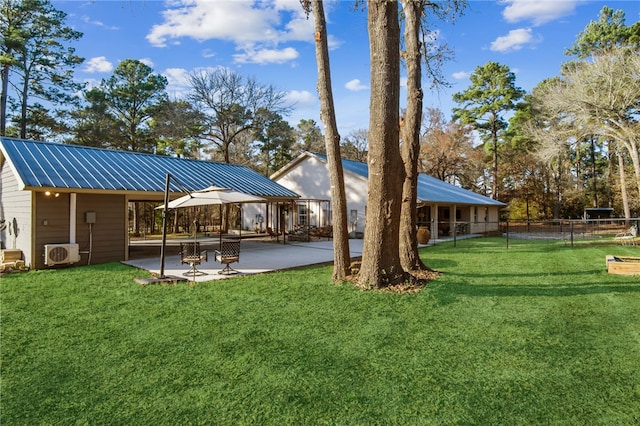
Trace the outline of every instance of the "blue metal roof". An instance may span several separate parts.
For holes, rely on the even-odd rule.
[[[0,149],[26,189],[45,188],[55,188],[118,191],[164,192],[167,172],[189,191],[196,191],[212,185],[231,188],[237,191],[264,197],[298,198],[298,194],[260,174],[244,166],[123,151],[96,148],[67,144],[33,141],[10,138],[0,138]],[[172,179],[171,191],[184,192]]]
[[[418,192],[417,196],[418,202],[432,202],[453,204],[486,205],[491,205],[504,206],[505,204],[501,202],[471,191],[448,183],[423,173],[420,173],[418,177]]]
[[[418,203],[432,203],[455,204],[462,205],[466,204],[473,205],[493,205],[504,206],[504,203],[448,183],[430,176],[426,174],[420,173],[418,177],[417,199]],[[368,179],[368,164],[352,160],[342,159],[343,170]],[[309,153],[326,162],[327,158],[325,154]]]

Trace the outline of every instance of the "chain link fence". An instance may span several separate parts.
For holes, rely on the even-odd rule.
[[[479,236],[500,236],[504,238],[507,248],[512,240],[530,240],[547,241],[553,244],[561,241],[570,246],[589,244],[631,244],[640,245],[640,236],[637,232],[640,228],[640,217],[628,219],[611,218],[607,219],[580,219],[504,221],[491,223],[487,222],[485,227],[488,231],[482,232],[482,226],[473,228],[479,232],[472,233],[468,231],[470,227],[464,222],[444,223],[438,228],[444,228],[451,223],[450,230],[447,234],[439,234],[432,243],[436,244],[447,241],[453,241],[454,247],[461,240]],[[468,243],[473,245],[473,239]],[[636,232],[635,238],[631,233]]]

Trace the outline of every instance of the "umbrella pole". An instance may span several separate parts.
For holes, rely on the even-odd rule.
[[[166,181],[164,199],[164,205],[162,217],[162,234],[161,255],[160,278],[164,278],[165,261],[165,257],[166,239],[167,238],[166,231],[166,226],[168,210],[169,194],[169,188],[171,175],[168,172],[166,176]]]

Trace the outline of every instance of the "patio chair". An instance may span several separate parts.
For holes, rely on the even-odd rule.
[[[614,238],[615,240],[620,242],[623,244],[627,244],[635,245],[637,234],[637,228],[635,225],[630,227],[627,231],[620,233],[616,234]]]
[[[274,231],[273,228],[269,227],[266,227],[266,231],[268,235],[272,238],[278,237],[277,232]]]
[[[187,242],[180,244],[180,254],[181,264],[189,264],[191,268],[189,271],[183,273],[184,276],[196,276],[207,275],[206,273],[198,270],[197,266],[203,262],[208,260],[208,255],[206,250],[201,251],[199,242]]]
[[[220,250],[216,250],[215,253],[216,260],[225,265],[225,267],[217,273],[220,274],[227,275],[237,273],[237,271],[228,266],[232,263],[239,261],[240,247],[240,239],[237,240],[227,240],[221,241]]]

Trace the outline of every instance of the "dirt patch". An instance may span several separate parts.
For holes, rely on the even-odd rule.
[[[437,279],[441,274],[440,272],[432,270],[417,270],[408,272],[408,279],[401,283],[389,285],[375,290],[376,291],[395,293],[410,294],[419,292],[431,281]],[[365,287],[358,282],[358,274],[360,267],[360,262],[353,262],[351,265],[352,275],[347,276],[344,281],[351,283],[356,287],[363,290],[372,290]]]

